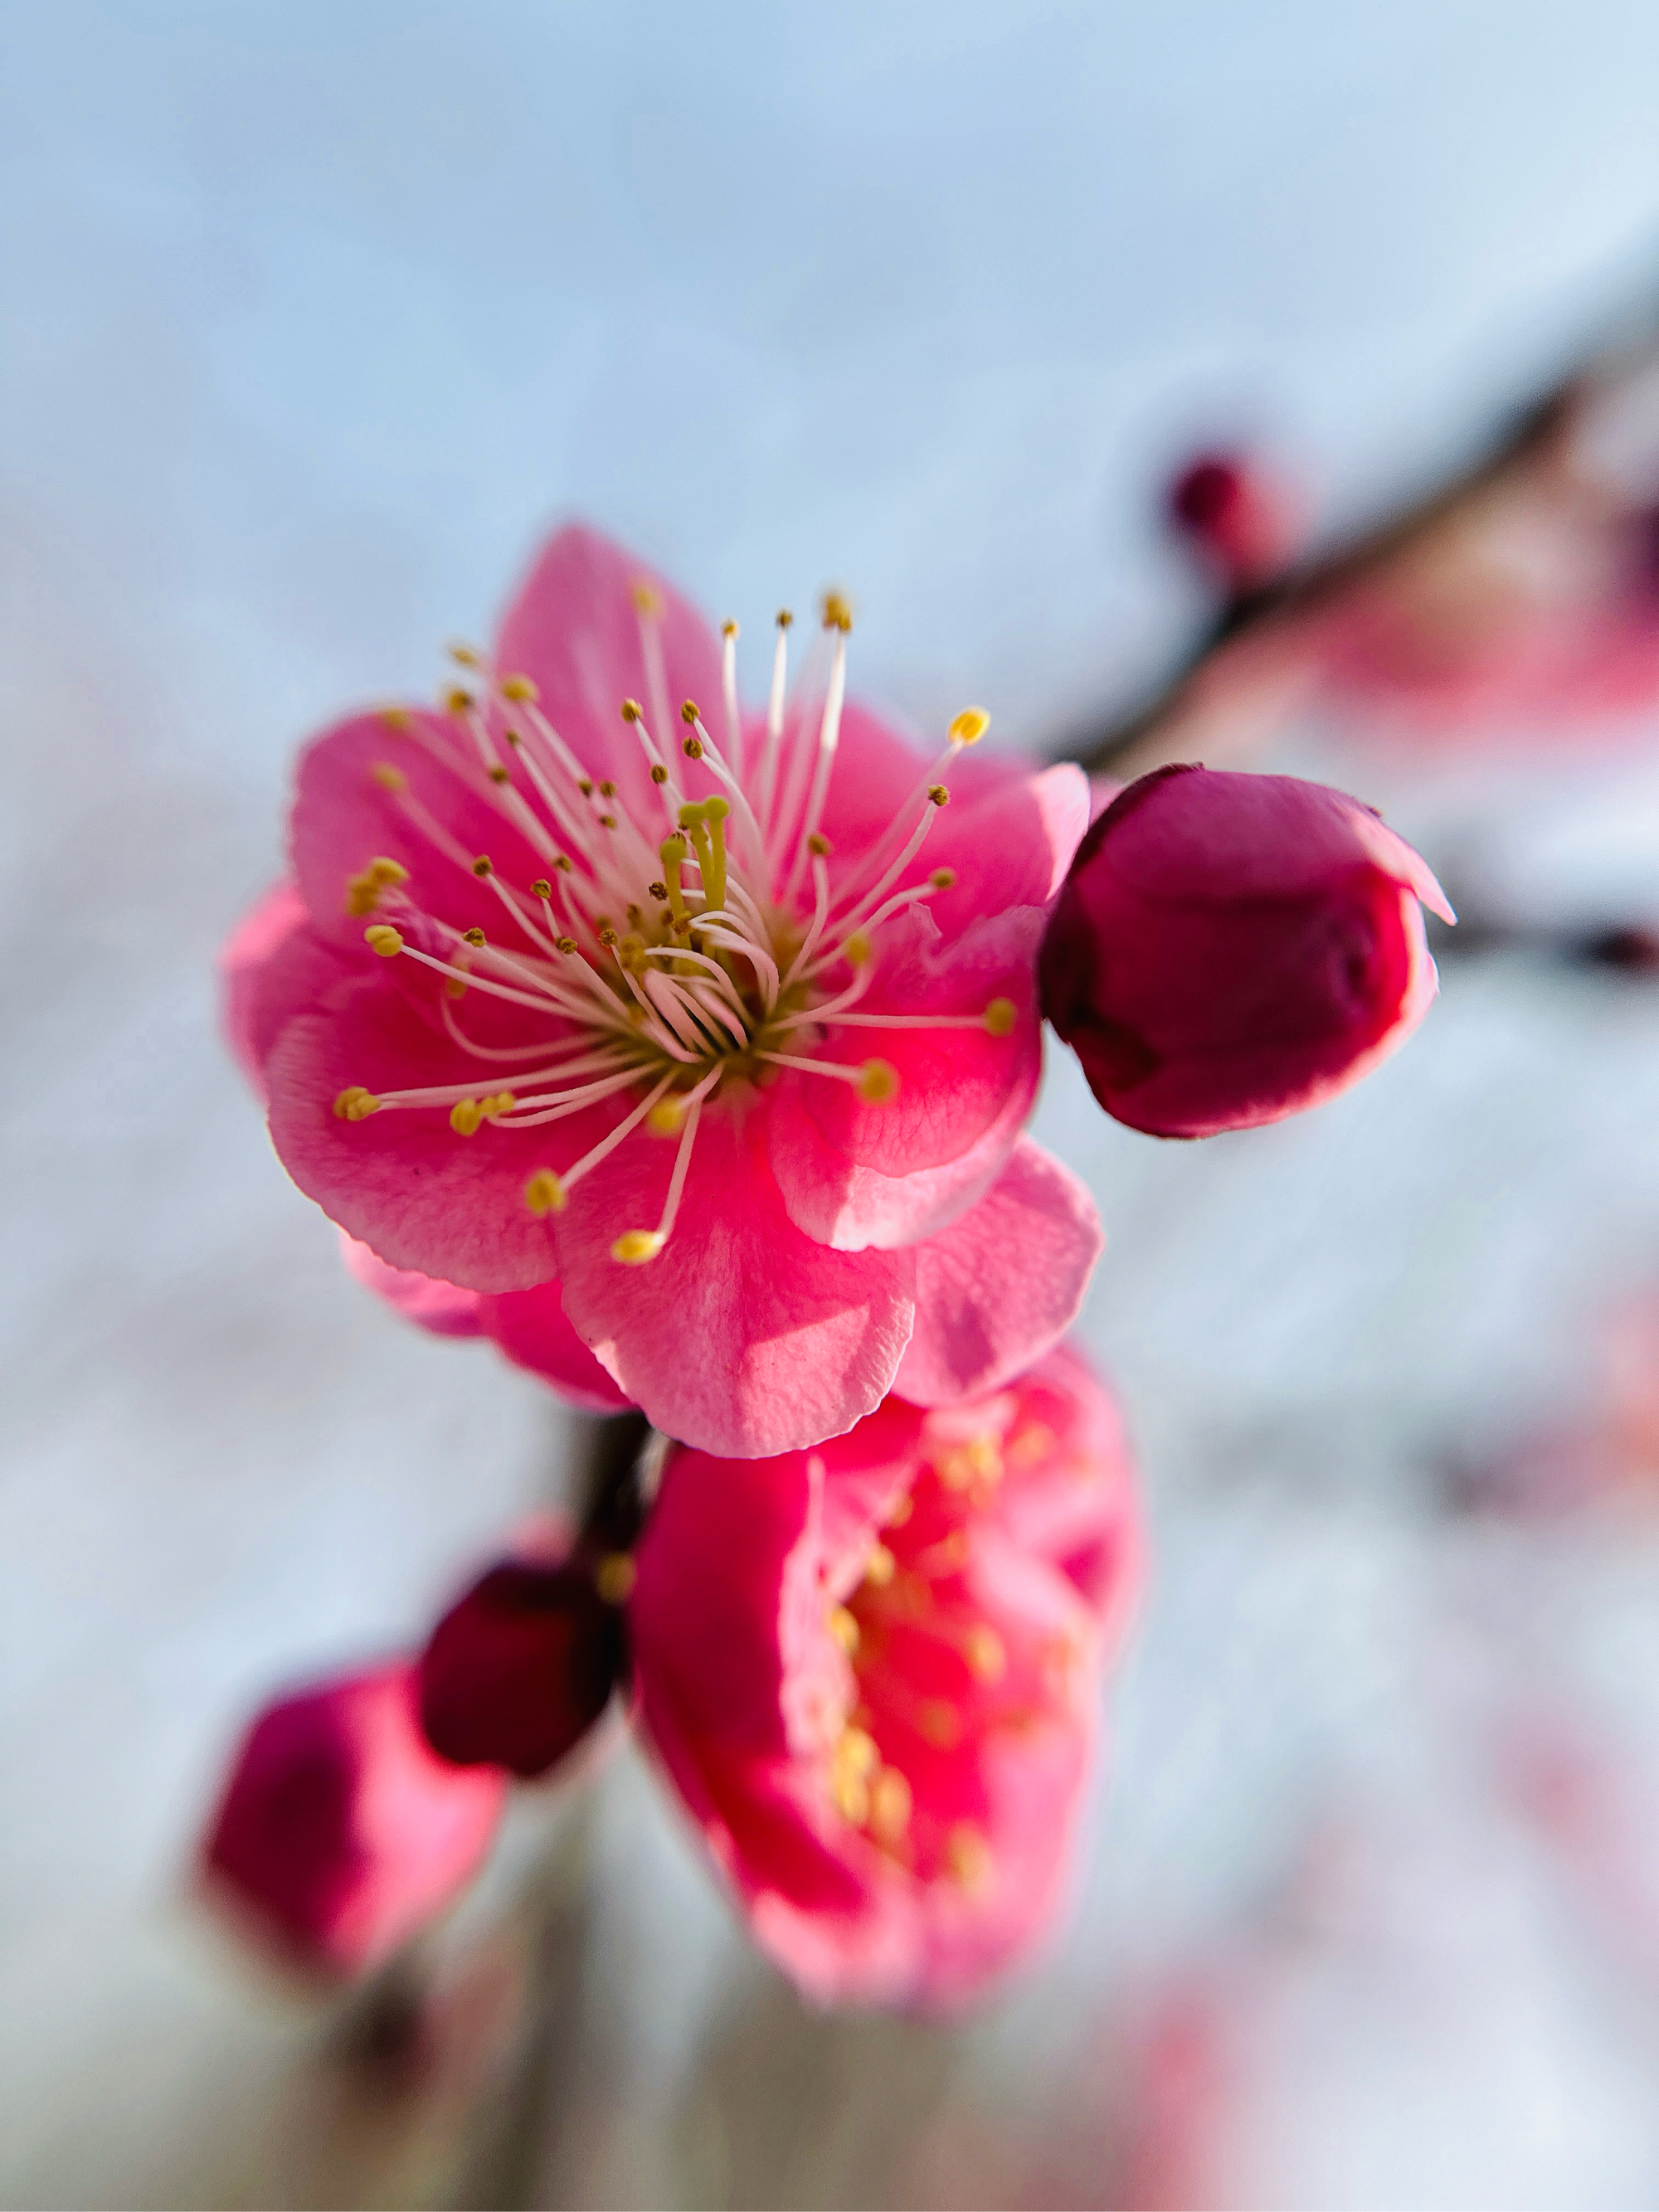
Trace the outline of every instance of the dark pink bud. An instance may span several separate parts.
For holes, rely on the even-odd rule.
[[[204,1850],[205,1875],[298,1965],[337,1974],[356,1974],[387,1955],[441,1911],[472,1876],[489,1847],[504,1801],[505,1784],[497,1772],[463,1773],[436,1758],[418,1726],[412,1669],[401,1665],[325,1685],[271,1705],[256,1719],[243,1741]]]
[[[599,1574],[618,1602],[605,1602],[586,1567],[506,1562],[488,1571],[438,1623],[420,1662],[420,1708],[428,1741],[442,1757],[459,1765],[492,1764],[527,1778],[544,1772],[572,1748],[604,1711],[624,1662],[620,1601],[631,1581],[631,1562],[619,1555],[599,1564]]]
[[[1261,585],[1287,565],[1294,553],[1299,532],[1296,502],[1289,492],[1269,472],[1243,456],[1213,453],[1198,457],[1172,482],[1167,495],[1170,517],[1176,530],[1231,591],[1243,592]]]
[[[1419,900],[1450,921],[1454,916],[1427,865],[1370,809],[1340,792],[1293,777],[1218,772],[1188,766],[1164,768],[1129,786],[1097,820],[1081,843],[1048,930],[1040,964],[1045,1011],[1059,1034],[1075,1048],[1097,1099],[1117,1119],[1154,1135],[1193,1138],[1271,1121],[1322,1102],[1370,1071],[1422,1019],[1438,983],[1426,946]]]

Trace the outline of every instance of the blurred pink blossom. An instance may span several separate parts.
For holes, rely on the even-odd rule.
[[[439,1759],[422,1732],[412,1669],[395,1665],[325,1683],[275,1701],[255,1719],[240,1744],[202,1852],[208,1890],[228,1903],[240,1922],[288,1962],[316,1974],[350,1977],[381,1961],[437,1916],[470,1882],[489,1850],[504,1802],[504,1782],[494,1769],[462,1770]]]
[[[1062,1346],[1018,1382],[971,1404],[930,1413],[891,1398],[850,1433],[817,1449],[755,1463],[676,1452],[635,1557],[638,1579],[628,1609],[639,1723],[743,1905],[757,1941],[816,2000],[947,2008],[969,2000],[1047,1934],[1060,1901],[1097,1726],[1103,1670],[1118,1647],[1138,1588],[1142,1553],[1129,1460],[1113,1402],[1076,1353]]]

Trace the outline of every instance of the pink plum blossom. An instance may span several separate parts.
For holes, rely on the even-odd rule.
[[[353,1976],[381,1961],[438,1915],[471,1881],[490,1847],[504,1802],[504,1783],[494,1769],[461,1770],[439,1759],[422,1735],[412,1669],[397,1665],[331,1681],[272,1703],[252,1723],[240,1745],[202,1853],[208,1889],[230,1905],[237,1917],[290,1964],[327,1976]]]
[[[967,2002],[1044,1935],[1060,1902],[1097,1730],[1102,1672],[1120,1641],[1139,1577],[1140,1545],[1127,1454],[1113,1404],[1076,1352],[1059,1346],[1019,1382],[970,1402],[931,1412],[892,1398],[843,1437],[764,1462],[676,1451],[634,1559],[638,1578],[628,1609],[639,1723],[769,1954],[816,2001],[945,2008]]]
[[[505,622],[494,655],[462,648],[465,676],[441,708],[359,714],[324,733],[303,757],[291,832],[295,884],[255,910],[226,955],[228,1020],[288,1171],[392,1275],[376,1284],[416,1317],[462,1328],[465,1306],[392,1279],[417,1277],[478,1296],[478,1328],[567,1389],[568,1337],[663,1430],[706,1449],[747,1457],[795,1449],[848,1429],[894,1387],[926,1403],[993,1388],[1042,1354],[1073,1317],[1101,1240],[1091,1203],[1075,1179],[1020,1136],[1041,1069],[1035,965],[1045,917],[1089,814],[1081,771],[1030,769],[972,750],[988,718],[964,709],[929,760],[845,695],[848,613],[836,597],[793,690],[787,681],[788,618],[780,616],[768,708],[747,712],[737,695],[735,624],[718,637],[666,583],[601,538],[571,528],[548,544]]]
[[[1419,902],[1451,921],[1451,912],[1427,865],[1369,808],[1340,792],[1295,778],[1168,767],[1131,784],[1097,818],[1082,843],[1052,921],[1041,959],[1044,1007],[1057,1032],[1075,1048],[1096,1097],[1117,1119],[1156,1136],[1193,1138],[1272,1121],[1321,1103],[1361,1079],[1401,1043],[1425,1014],[1437,987]]]

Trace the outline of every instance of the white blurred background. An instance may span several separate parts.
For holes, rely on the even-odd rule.
[[[1071,1937],[1050,1965],[963,2032],[810,2021],[751,1959],[645,1776],[620,1756],[590,1798],[591,1883],[560,1922],[559,2014],[507,2166],[476,2148],[518,2021],[509,1874],[544,1814],[525,1809],[418,2096],[340,2087],[324,2021],[256,1984],[180,1901],[188,1849],[240,1717],[279,1685],[402,1643],[556,1473],[568,1433],[538,1389],[489,1355],[411,1334],[344,1278],[327,1224],[287,1183],[213,1031],[213,951],[277,866],[287,762],[304,733],[350,701],[427,690],[450,636],[482,633],[548,523],[583,513],[751,628],[832,580],[857,599],[856,686],[922,721],[982,700],[1001,738],[1050,747],[1157,674],[1206,613],[1153,517],[1159,484],[1195,440],[1261,436],[1300,467],[1334,532],[1431,479],[1659,278],[1659,14],[1642,4],[747,7],[9,3],[0,9],[0,515],[3,516],[5,1153],[0,1579],[0,2187],[14,2203],[442,2202],[1623,2205],[1659,2203],[1659,1525],[1638,1485],[1567,1510],[1510,1510],[1463,1479],[1538,1430],[1589,1423],[1603,1318],[1659,1279],[1659,988],[1508,950],[1457,961],[1425,1031],[1370,1085],[1306,1121],[1202,1146],[1160,1146],[1105,1121],[1057,1053],[1038,1132],[1092,1182],[1111,1237],[1085,1330],[1120,1382],[1143,1456],[1158,1563]],[[1659,715],[1645,744],[1450,768],[1329,729],[1288,731],[1272,760],[1358,789],[1451,872],[1473,870],[1542,915],[1659,917]]]

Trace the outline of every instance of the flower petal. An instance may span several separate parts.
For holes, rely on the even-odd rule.
[[[310,927],[307,911],[296,884],[284,878],[266,892],[241,919],[222,949],[218,962],[222,1034],[252,1087],[264,1096],[264,1063],[287,1023],[300,1012],[315,1010],[335,986],[352,974],[352,964]]]
[[[915,1249],[917,1321],[893,1385],[902,1395],[922,1405],[946,1405],[961,1397],[993,1389],[1036,1363],[1074,1320],[1104,1241],[1092,1200],[1079,1181],[1031,1139],[1021,1139],[1004,1173],[985,1198],[944,1232]]]
[[[788,1450],[843,1431],[881,1401],[912,1327],[911,1264],[903,1255],[836,1253],[804,1236],[788,1218],[765,1158],[763,1115],[749,1103],[722,1100],[702,1116],[677,1224],[659,1255],[639,1267],[618,1262],[611,1249],[619,1234],[659,1222],[676,1155],[674,1141],[635,1134],[580,1183],[555,1222],[565,1310],[605,1368],[661,1431],[706,1449],[747,1458]]]
[[[565,1312],[559,1284],[551,1282],[525,1291],[484,1296],[478,1300],[478,1325],[513,1363],[546,1382],[567,1402],[585,1412],[607,1413],[628,1410],[632,1402],[579,1336]]]
[[[341,1232],[342,1256],[348,1271],[356,1281],[387,1303],[404,1319],[434,1335],[470,1339],[481,1334],[480,1293],[441,1279],[386,1265],[367,1244]]]

